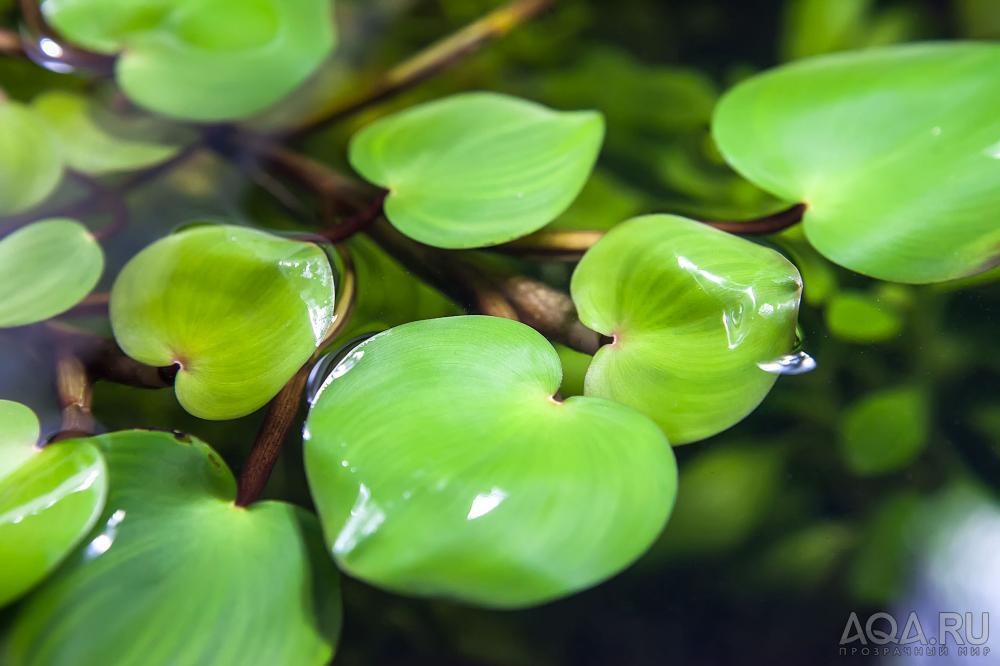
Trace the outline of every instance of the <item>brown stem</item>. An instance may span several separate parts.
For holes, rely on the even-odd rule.
[[[418,84],[469,56],[488,43],[504,36],[514,29],[530,20],[552,5],[555,0],[513,0],[420,52],[387,72],[372,88],[354,97],[344,100],[298,127],[283,133],[286,137],[293,140],[311,132],[322,129],[361,110],[386,100]]]
[[[365,229],[379,219],[383,213],[383,206],[386,193],[382,193],[375,198],[365,209],[333,225],[327,224],[327,229],[320,233],[327,241],[338,242],[345,240],[354,234]]]
[[[66,345],[60,345],[56,353],[56,385],[62,413],[61,431],[48,440],[53,442],[71,438],[89,436],[94,433],[95,423],[91,412],[92,396],[90,379],[83,361]]]
[[[802,220],[807,207],[805,203],[799,203],[778,212],[757,218],[743,221],[703,221],[708,225],[726,232],[738,235],[763,235],[776,233],[795,225]]]
[[[109,292],[94,292],[86,297],[75,306],[64,313],[59,317],[89,316],[94,315],[107,315],[110,297]]]
[[[84,364],[88,375],[93,381],[104,380],[139,388],[155,389],[168,387],[173,385],[177,370],[176,366],[157,367],[145,365],[127,356],[113,339],[107,338],[84,331],[56,321],[50,321],[45,323],[45,329],[56,338],[58,344],[72,351]]]
[[[0,30],[0,55],[15,57],[24,57],[25,55],[21,39],[19,35],[15,32],[10,30]]]
[[[354,268],[350,256],[342,245],[336,247],[340,254],[343,267],[339,297],[335,310],[333,324],[313,355],[270,402],[250,453],[239,478],[236,505],[245,507],[254,502],[261,496],[297,414],[311,369],[319,359],[327,343],[335,338],[345,327],[353,310],[356,291]]]
[[[89,190],[88,194],[66,204],[33,210],[23,214],[3,219],[6,225],[0,232],[1,237],[38,220],[53,217],[65,217],[78,218],[107,209],[127,224],[127,210],[121,201],[122,197],[175,167],[187,159],[199,149],[200,145],[196,143],[180,151],[173,157],[159,164],[130,174],[113,189],[89,177],[71,173],[69,177],[74,178]],[[95,237],[102,239],[112,235],[123,229],[121,222],[112,224],[96,233]],[[118,198],[117,202],[109,201],[112,196]],[[115,210],[120,204],[121,208]]]
[[[116,61],[116,57],[91,51],[73,44],[46,22],[42,12],[39,0],[20,0],[20,7],[24,21],[32,35],[36,37],[35,41],[23,41],[22,45],[25,52],[32,60],[44,67],[58,71],[66,71],[67,68],[87,71],[103,76],[113,76]]]
[[[459,252],[443,250],[420,244],[404,236],[385,221],[379,221],[365,230],[379,245],[408,269],[473,312],[519,320],[537,330],[550,339],[586,353],[594,353],[600,345],[598,334],[586,328],[578,319],[574,305],[568,295],[538,280],[498,269],[485,269]]]
[[[354,211],[364,207],[365,200],[357,182],[341,174],[319,161],[271,142],[258,141],[243,144],[243,147],[253,151],[253,155],[262,161],[262,165],[304,187],[320,200],[321,216],[325,223],[346,212]]]
[[[578,261],[589,248],[602,238],[605,232],[594,230],[543,230],[517,240],[488,249],[492,251],[516,256],[533,257],[572,262]],[[807,205],[800,203],[778,212],[757,218],[743,221],[703,221],[704,224],[735,235],[763,235],[776,233],[801,222]]]
[[[111,222],[97,231],[94,235],[97,240],[104,240],[127,228],[129,221],[129,211],[124,202],[121,192],[106,185],[93,177],[74,171],[69,171],[68,176],[88,190],[90,198],[98,208],[106,212],[111,217]]]
[[[511,242],[488,249],[496,252],[518,256],[534,257],[562,261],[577,261],[583,253],[603,236],[604,232],[595,230],[542,230]]]
[[[291,428],[300,405],[302,396],[312,364],[310,361],[300,369],[272,400],[268,406],[263,422],[258,432],[252,449],[239,478],[236,500],[236,506],[246,507],[259,498],[278,458],[283,444]]]

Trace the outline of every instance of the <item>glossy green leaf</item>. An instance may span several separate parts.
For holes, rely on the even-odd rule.
[[[872,343],[890,340],[900,334],[904,323],[900,314],[891,304],[883,303],[873,296],[862,292],[845,291],[837,294],[832,298],[827,306],[825,314],[827,326],[831,334],[847,341],[859,343]]]
[[[145,140],[131,140],[115,134],[96,120],[95,112],[87,98],[79,94],[53,90],[38,97],[32,103],[33,110],[45,120],[58,138],[66,165],[78,172],[97,175],[149,167],[169,158],[178,152],[180,146]],[[151,123],[139,123],[144,129],[151,129]],[[115,123],[125,123],[123,118],[115,118]]]
[[[56,138],[42,120],[28,108],[18,103],[0,99],[0,215],[9,215],[31,208],[42,201],[53,192],[61,179],[63,171],[63,164]]]
[[[242,118],[259,112],[276,103],[305,81],[331,52],[335,42],[331,0],[180,0],[144,0],[124,4],[118,0],[49,0],[43,5],[47,19],[67,38],[90,49],[119,56],[116,69],[117,80],[125,93],[136,103],[161,114],[191,120],[211,122]]]
[[[116,340],[128,355],[151,366],[179,365],[175,388],[179,402],[191,413],[205,419],[231,419],[250,413],[269,401],[314,352],[333,322],[334,280],[330,263],[322,250],[315,245],[281,238],[252,229],[223,225],[193,227],[159,240],[136,255],[119,274],[111,292],[110,317]]]
[[[89,229],[70,219],[55,218],[33,223],[0,240],[0,328],[25,325],[48,319],[73,307],[91,291],[99,280],[104,268],[104,254]]]
[[[340,626],[339,588],[332,564],[323,551],[319,527],[313,515],[282,502],[259,502],[244,509],[234,505],[235,481],[216,453],[198,440],[150,431],[128,431],[92,438],[107,459],[109,482],[107,505],[96,528],[81,547],[21,606],[10,628],[3,663],[12,666],[104,664],[239,666],[287,664],[320,666],[330,661]]]
[[[898,470],[910,464],[921,452],[927,443],[929,424],[928,404],[924,395],[919,389],[911,387],[884,390],[870,394],[850,406],[843,415],[840,427],[840,443],[844,458],[851,470],[860,475],[878,475]]]
[[[586,394],[614,400],[635,408],[656,420],[674,445],[706,438],[735,424],[756,407],[774,384],[776,375],[761,369],[793,350],[801,284],[797,269],[777,252],[685,218],[663,215],[652,215],[632,219],[613,229],[588,251],[573,274],[571,289],[582,323],[613,340],[598,351],[586,377]]]
[[[584,186],[599,151],[603,135],[603,120],[597,112],[557,112],[530,102],[493,93],[467,93],[425,104],[376,121],[355,135],[350,146],[350,160],[355,169],[368,180],[390,190],[384,207],[389,221],[403,233],[420,242],[444,248],[471,248],[503,243],[540,229],[567,209]]]
[[[885,280],[914,283],[942,281],[985,270],[1000,258],[1000,232],[995,213],[1000,203],[1000,116],[994,110],[1000,106],[1000,45],[985,42],[911,45],[822,57],[778,68],[740,84],[723,98],[716,111],[713,130],[723,154],[740,173],[779,197],[809,205],[802,224],[811,243],[830,260],[852,270]]]
[[[332,553],[344,571],[386,589],[407,594],[442,596],[491,607],[521,607],[547,601],[598,583],[630,564],[651,544],[669,515],[676,488],[676,467],[667,440],[651,421],[629,408],[601,399],[577,396],[560,403],[552,398],[560,384],[559,358],[544,337],[521,323],[500,318],[465,316],[410,323],[392,329],[361,344],[334,369],[307,420],[305,454],[309,482]]]
[[[0,563],[0,607],[19,597],[49,574],[94,525],[103,509],[107,489],[105,464],[97,448],[85,440],[53,444],[43,449],[36,446],[39,436],[39,424],[34,412],[18,403],[0,399]]]

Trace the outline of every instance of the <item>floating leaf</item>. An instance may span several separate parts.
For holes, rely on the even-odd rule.
[[[56,139],[42,120],[28,108],[18,103],[0,99],[0,215],[9,215],[31,208],[42,201],[55,190],[62,176],[63,164]]]
[[[0,399],[0,563],[0,607],[20,596],[49,574],[94,525],[103,508],[107,489],[105,464],[97,448],[85,440],[55,444],[42,449],[36,446],[39,436],[39,424],[34,412],[18,403]]]
[[[49,0],[43,5],[46,17],[58,31],[72,41],[99,52],[119,55],[115,72],[122,90],[136,103],[164,115],[207,122],[238,119],[255,114],[276,103],[305,81],[331,52],[335,42],[332,2],[325,0],[185,0],[177,3],[153,0],[125,3],[115,0]]]
[[[598,350],[586,377],[586,394],[607,398],[633,407],[654,419],[675,445],[702,439],[724,430],[743,418],[759,404],[775,382],[775,376],[758,367],[788,353],[793,346],[801,285],[797,269],[777,252],[684,218],[664,215],[637,217],[614,228],[587,252],[572,276],[572,296],[584,324],[614,341]]]
[[[599,399],[577,396],[560,403],[552,398],[560,384],[559,358],[544,337],[521,323],[499,318],[467,316],[408,323],[362,343],[335,368],[307,420],[305,456],[308,478],[333,554],[345,572],[399,593],[442,596],[491,607],[521,607],[547,601],[598,583],[635,560],[657,536],[669,514],[676,489],[676,467],[667,440],[651,421],[627,407]]]
[[[116,340],[128,355],[151,366],[177,365],[176,391],[179,402],[191,413],[204,419],[231,419],[250,413],[268,402],[307,360],[324,337],[333,322],[334,281],[330,263],[322,250],[315,245],[284,239],[252,229],[222,225],[193,227],[158,241],[135,256],[121,272],[112,288],[110,314]]]
[[[903,327],[903,319],[891,304],[884,304],[874,297],[863,292],[844,291],[837,294],[831,299],[825,312],[827,327],[834,336],[848,341],[860,343],[872,343],[890,340],[898,335]]]
[[[469,248],[500,244],[540,229],[566,210],[581,191],[595,162],[603,135],[603,120],[597,112],[557,112],[530,102],[493,93],[468,93],[425,104],[379,120],[355,134],[350,147],[350,162],[366,179],[391,191],[384,207],[389,221],[405,234],[421,242],[444,248]]]
[[[87,228],[73,220],[56,218],[33,223],[0,240],[0,328],[25,325],[48,319],[73,307],[91,291],[99,280],[104,268],[104,257],[100,246]]]
[[[152,431],[128,431],[92,438],[108,461],[109,491],[105,511],[87,541],[19,609],[6,640],[5,664],[9,666],[103,664],[138,664],[164,666],[179,664],[320,665],[330,661],[340,626],[339,589],[335,571],[323,548],[319,527],[313,515],[282,502],[259,502],[244,509],[234,505],[235,480],[216,453],[200,441]]]
[[[46,121],[59,140],[66,165],[78,172],[97,175],[149,167],[169,158],[178,152],[179,146],[143,140],[131,140],[114,134],[95,120],[91,106],[86,97],[79,94],[53,90],[38,97],[31,104],[36,113]],[[151,123],[139,123],[146,128],[151,128]],[[124,119],[116,118],[115,123],[125,123]]]
[[[985,270],[1000,258],[1000,228],[995,221],[1000,202],[1000,109],[1000,46],[988,42],[910,45],[822,57],[778,68],[742,83],[722,98],[715,115],[714,134],[728,161],[745,176],[781,198],[808,204],[803,223],[808,240],[826,257],[852,270],[884,280],[913,283],[942,281]]]
[[[842,418],[840,430],[841,450],[849,467],[858,475],[878,475],[898,470],[908,465],[919,455],[926,444],[929,426],[928,408],[924,394],[915,387],[904,387],[872,393],[850,406]]]

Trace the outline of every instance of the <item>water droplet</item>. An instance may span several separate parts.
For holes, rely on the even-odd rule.
[[[758,363],[758,367],[763,370],[770,373],[780,375],[797,375],[806,373],[815,369],[817,364],[814,358],[804,351],[797,351],[777,358],[771,361]]]

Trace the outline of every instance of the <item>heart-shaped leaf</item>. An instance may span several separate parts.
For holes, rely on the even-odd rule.
[[[473,248],[503,243],[540,229],[568,208],[583,187],[598,155],[603,135],[603,119],[597,112],[558,112],[524,100],[491,93],[467,93],[432,102],[378,120],[355,135],[350,146],[350,160],[355,169],[368,180],[390,190],[384,208],[389,221],[403,233],[420,242],[444,248]]]
[[[103,664],[141,664],[152,666],[187,664],[224,665],[327,664],[332,656],[340,625],[339,589],[334,568],[324,552],[317,520],[299,508],[281,502],[261,502],[244,509],[234,505],[235,480],[216,453],[200,441],[151,431],[128,431],[92,438],[107,459],[109,482],[107,505],[96,528],[85,543],[19,608],[6,639],[3,663],[11,666]]]
[[[212,225],[193,227],[157,241],[130,260],[116,280],[111,293],[110,314],[115,337],[127,355],[152,366],[178,365],[175,389],[179,402],[191,413],[202,418],[222,420],[247,415],[270,400],[314,352],[334,320],[334,279],[329,261],[320,247],[237,226]]]
[[[714,134],[727,160],[749,179],[778,196],[808,204],[803,223],[810,242],[830,260],[855,271],[885,280],[914,283],[941,281],[984,270],[1000,260],[1000,227],[995,216],[1000,203],[1000,77],[1000,46],[988,42],[909,45],[822,57],[768,71],[737,86],[721,100],[714,118]]]
[[[33,223],[0,240],[0,328],[19,326],[45,320],[61,313],[74,306],[92,290],[99,280],[104,268],[104,257],[100,246],[87,228],[73,220],[57,218]]]
[[[107,489],[105,464],[97,448],[86,440],[58,443],[42,449],[36,446],[39,435],[39,424],[34,412],[18,403],[0,399],[0,563],[0,607],[20,596],[50,573],[94,525],[103,509]]]
[[[29,109],[19,103],[0,100],[0,215],[10,215],[33,207],[53,192],[62,177],[63,165],[56,138],[42,120]]]
[[[464,316],[403,324],[364,342],[335,367],[313,406],[307,423],[305,457],[309,481],[331,551],[344,571],[377,585],[401,593],[443,596],[492,607],[519,607],[543,602],[595,584],[633,562],[653,541],[669,515],[676,489],[676,467],[668,442],[653,422],[627,407],[596,398],[574,397],[560,403],[553,399],[560,382],[559,358],[549,343],[539,334],[521,323],[499,318]]]
[[[653,418],[675,445],[706,438],[737,423],[759,404],[777,378],[759,367],[792,351],[801,286],[797,269],[777,252],[685,218],[663,215],[652,215],[632,219],[614,228],[587,252],[573,274],[571,292],[583,324],[615,341],[599,349],[586,376],[586,394],[611,399],[631,406]]]
[[[335,37],[331,0],[182,0],[178,2],[157,0],[123,3],[118,0],[49,0],[43,5],[47,19],[70,40],[97,51],[111,54],[120,53],[115,74],[124,92],[135,102],[161,114],[199,121],[221,121],[241,118],[263,111],[303,83],[332,51]]]
[[[53,90],[33,99],[32,106],[36,113],[46,121],[59,140],[65,164],[77,172],[98,175],[149,167],[170,158],[178,152],[179,146],[168,143],[131,139],[112,133],[112,128],[100,124],[96,118],[96,111],[86,97],[75,93]],[[154,130],[154,124],[147,119],[130,121],[117,115],[114,119],[116,130],[118,125],[133,126],[136,132],[141,129]]]

